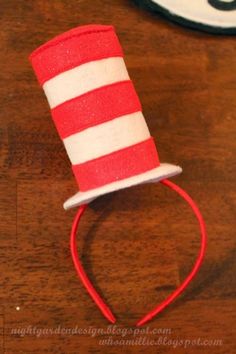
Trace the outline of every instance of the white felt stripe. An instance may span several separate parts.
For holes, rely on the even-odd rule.
[[[129,77],[123,58],[119,57],[113,57],[100,60],[89,62],[64,72],[56,76],[44,83],[43,87],[51,109],[60,104],[94,89],[120,81],[129,80]]]
[[[137,112],[132,114],[126,115],[87,129],[81,132],[72,135],[64,139],[63,141],[69,157],[73,165],[79,164],[108,154],[135,144],[150,138],[150,134],[144,118],[141,112]]]

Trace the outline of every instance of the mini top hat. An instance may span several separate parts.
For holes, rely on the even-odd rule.
[[[206,233],[203,219],[197,206],[187,193],[167,178],[182,172],[180,167],[168,164],[160,164],[155,144],[150,134],[141,111],[141,105],[132,83],[127,72],[123,59],[123,53],[118,39],[112,26],[90,25],[76,28],[56,37],[37,49],[31,54],[30,59],[39,81],[45,91],[51,110],[52,116],[59,134],[64,144],[72,164],[72,168],[79,187],[79,192],[65,202],[65,209],[80,205],[72,227],[71,236],[71,252],[75,267],[80,278],[92,298],[109,321],[115,323],[115,318],[111,311],[94,288],[86,274],[78,257],[76,242],[76,232],[81,217],[88,203],[99,196],[120,189],[143,183],[160,181],[164,185],[178,193],[191,207],[199,222],[201,234],[201,246],[198,258],[191,272],[181,285],[166,299],[145,316],[137,322],[137,326],[143,325],[166,307],[186,288],[197,272],[203,259],[206,245]]]
[[[101,195],[124,188],[143,183],[159,181],[182,172],[180,167],[168,164],[160,164],[155,144],[144,119],[140,102],[126,68],[123,58],[123,53],[118,39],[112,26],[91,25],[76,28],[61,35],[46,43],[33,52],[30,58],[38,79],[44,90],[50,106],[53,119],[71,162],[73,171],[79,187],[79,192],[65,202],[64,207],[68,209],[90,201]]]

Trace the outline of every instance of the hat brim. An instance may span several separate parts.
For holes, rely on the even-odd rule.
[[[148,171],[122,180],[116,181],[106,185],[84,192],[78,192],[73,196],[66,201],[63,206],[66,210],[83,204],[87,204],[98,197],[103,195],[109,193],[122,189],[141,184],[146,183],[151,183],[158,182],[162,180],[176,175],[181,173],[182,171],[181,167],[165,163],[161,163],[158,167]]]

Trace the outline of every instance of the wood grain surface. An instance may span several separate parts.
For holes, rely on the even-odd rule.
[[[0,353],[8,354],[77,353],[175,353],[179,354],[202,353],[235,354],[235,278],[236,264],[235,260],[236,140],[236,43],[234,37],[210,35],[182,28],[137,7],[133,1],[109,0],[49,0],[0,0],[1,85],[0,90],[0,165],[1,169],[0,188],[0,254],[1,258],[0,325]],[[28,61],[28,55],[38,46],[54,36],[75,26],[90,23],[114,24],[124,49],[127,66],[143,105],[145,116],[151,132],[156,139],[161,160],[183,166],[183,174],[173,179],[195,199],[205,217],[209,238],[206,259],[196,279],[181,298],[143,329],[135,332],[134,323],[176,288],[190,271],[199,250],[199,232],[197,222],[187,205],[176,195],[160,184],[150,184],[129,189],[99,198],[91,204],[83,219],[78,234],[80,253],[86,270],[99,291],[110,305],[117,318],[117,326],[110,327],[90,299],[77,278],[70,255],[69,244],[70,227],[76,210],[65,212],[62,207],[63,202],[76,191],[76,184],[71,172],[69,162],[51,119],[47,102]]]

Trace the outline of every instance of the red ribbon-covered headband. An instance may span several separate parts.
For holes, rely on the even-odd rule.
[[[203,219],[194,201],[179,187],[166,179],[182,172],[181,167],[165,163],[160,163],[154,140],[151,136],[143,116],[140,102],[126,68],[123,58],[123,53],[118,39],[112,26],[88,25],[73,29],[60,35],[38,48],[31,54],[30,59],[39,81],[47,97],[55,125],[63,142],[72,165],[72,169],[80,190],[63,204],[65,209],[80,206],[73,225],[71,235],[71,252],[75,267],[81,280],[91,296],[106,318],[114,324],[115,318],[94,288],[87,276],[79,260],[76,247],[76,233],[79,221],[88,203],[100,196],[117,190],[144,183],[159,181],[166,186],[174,190],[187,201],[192,208],[199,222],[202,239],[199,256],[192,271],[183,283],[173,294],[137,323],[138,326],[144,324],[171,303],[187,286],[198,270],[203,259],[206,243],[206,233]]]

